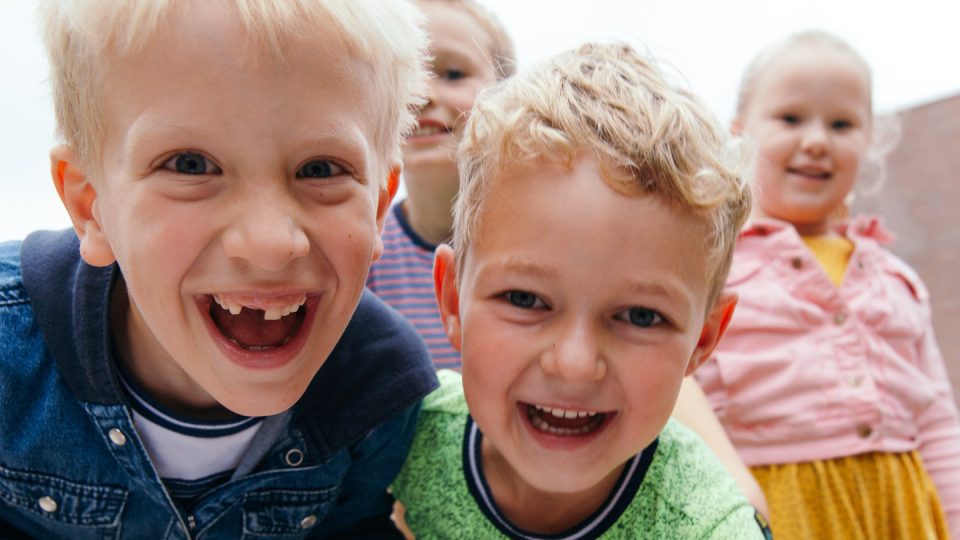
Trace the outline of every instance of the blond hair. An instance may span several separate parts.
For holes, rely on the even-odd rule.
[[[872,87],[871,70],[866,60],[851,45],[841,38],[828,32],[820,30],[809,30],[793,34],[765,48],[749,63],[742,76],[738,92],[736,111],[737,116],[742,118],[751,99],[757,82],[770,65],[787,53],[803,48],[819,47],[832,49],[848,55],[857,65],[863,69],[868,85],[868,113],[872,115],[872,99],[869,91]]]
[[[579,155],[593,155],[601,164],[605,180],[614,188],[625,193],[657,195],[701,221],[706,229],[704,248],[710,307],[724,286],[737,234],[749,214],[751,195],[741,175],[743,160],[737,147],[703,103],[686,90],[671,87],[655,65],[625,44],[586,44],[484,91],[475,103],[457,154],[461,183],[454,209],[454,240],[460,268],[481,220],[483,203],[495,180],[513,165],[545,160],[570,167]]]
[[[435,2],[445,4],[460,9],[472,17],[490,38],[492,45],[489,59],[495,70],[498,80],[502,80],[516,74],[516,56],[513,42],[501,21],[493,12],[475,0],[420,0],[420,2]]]
[[[360,62],[368,64],[379,79],[371,82],[370,88],[380,89],[384,97],[382,119],[375,134],[377,147],[391,161],[400,162],[400,143],[415,123],[415,111],[423,103],[428,75],[425,69],[427,39],[421,27],[422,15],[408,0],[235,0],[235,8],[253,45],[268,50],[281,60],[286,42],[323,30],[323,37]],[[63,142],[74,147],[81,162],[90,165],[99,164],[104,129],[102,73],[111,56],[137,55],[181,1],[175,0],[41,0],[40,15],[44,39],[51,66],[51,76],[58,134]]]

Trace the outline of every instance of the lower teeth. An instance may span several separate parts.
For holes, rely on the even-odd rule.
[[[264,346],[254,345],[246,345],[242,344],[234,338],[228,338],[231,342],[239,347],[249,351],[258,352],[267,351],[275,349],[283,346],[287,344],[292,338],[292,336],[286,336],[280,343],[276,345],[268,345]]]

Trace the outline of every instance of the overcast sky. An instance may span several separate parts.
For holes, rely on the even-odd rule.
[[[691,89],[703,96],[725,123],[731,117],[740,72],[753,55],[765,45],[794,31],[820,27],[841,35],[859,49],[874,68],[874,99],[879,112],[894,111],[960,93],[960,33],[955,30],[960,17],[960,0],[867,1],[860,0],[484,0],[504,21],[516,42],[522,68],[589,39],[624,40],[647,49],[654,57],[669,64]],[[53,124],[47,79],[46,61],[37,38],[34,0],[0,0],[0,215],[0,241],[24,236],[33,229],[67,227],[68,221],[50,181],[48,151],[53,142]]]

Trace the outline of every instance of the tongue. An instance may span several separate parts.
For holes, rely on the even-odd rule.
[[[591,421],[588,417],[567,419],[568,418],[558,418],[551,415],[544,415],[543,418],[547,424],[553,427],[560,428],[579,429],[587,426]]]
[[[227,311],[214,304],[211,308],[211,315],[215,323],[226,337],[234,340],[245,348],[261,347],[276,347],[282,345],[287,338],[295,334],[300,322],[299,312],[272,321],[264,320],[264,311],[244,307],[238,315],[232,315]]]

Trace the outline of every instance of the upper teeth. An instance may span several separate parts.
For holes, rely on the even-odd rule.
[[[437,126],[429,125],[427,126],[420,126],[414,131],[414,135],[419,136],[431,135],[447,131],[446,130]]]
[[[245,306],[251,309],[261,309],[264,313],[264,320],[278,320],[283,317],[297,311],[306,302],[306,295],[302,294],[299,298],[287,305],[275,306],[268,308],[262,308],[254,306],[246,306],[240,302],[235,302],[218,294],[213,294],[214,301],[224,309],[228,311],[233,315],[238,315]]]
[[[533,406],[538,410],[558,418],[565,418],[570,419],[579,417],[581,418],[589,416],[592,417],[600,413],[593,411],[573,410],[554,408],[538,405]]]

